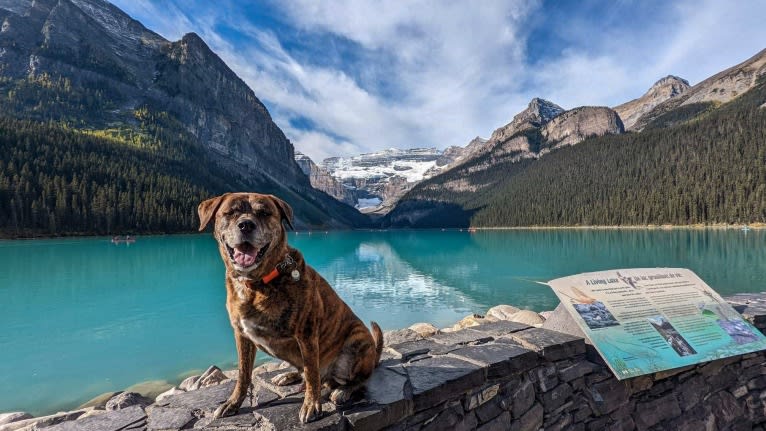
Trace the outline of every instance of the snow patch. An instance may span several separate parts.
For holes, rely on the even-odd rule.
[[[408,182],[418,182],[425,178],[428,171],[436,166],[436,160],[440,157],[442,152],[434,148],[420,148],[404,150],[392,148],[386,150],[349,157],[336,157],[325,159],[321,164],[334,177],[340,180],[359,179],[385,181],[394,176],[402,177]]]

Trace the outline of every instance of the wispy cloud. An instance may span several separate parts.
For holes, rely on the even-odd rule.
[[[564,11],[538,1],[484,1],[479,4],[454,1],[416,0],[405,2],[384,2],[377,0],[300,0],[259,3],[246,7],[237,2],[118,0],[117,5],[167,38],[178,39],[184,32],[195,31],[253,88],[298,150],[319,161],[325,157],[377,150],[389,147],[440,147],[465,144],[475,135],[486,136],[506,122],[534,96],[544,97],[569,108],[581,105],[615,105],[640,95],[657,79],[672,72],[694,83],[763,49],[766,31],[759,21],[766,9],[761,1],[687,1],[679,3],[578,1]]]

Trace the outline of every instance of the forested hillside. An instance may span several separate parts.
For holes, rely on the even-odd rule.
[[[195,231],[198,223],[196,209],[199,202],[211,196],[229,191],[252,190],[277,194],[294,203],[305,221],[320,226],[327,220],[323,210],[294,197],[292,191],[261,177],[245,178],[220,166],[198,145],[162,113],[153,114],[144,108],[135,112],[139,126],[121,129],[87,130],[72,129],[54,122],[46,123],[0,117],[0,237],[11,237],[86,234],[166,233]],[[349,213],[356,211],[348,207]]]
[[[386,226],[444,227],[480,226],[587,225],[620,225],[766,222],[766,108],[766,83],[762,78],[757,87],[713,111],[702,105],[667,115],[643,132],[592,138],[572,147],[559,149],[537,160],[500,163],[481,173],[487,186],[478,190],[444,193],[430,184],[460,179],[462,174],[455,170],[421,183],[405,196],[397,207],[384,221]]]
[[[231,187],[242,186],[245,181],[232,175],[221,177],[210,172],[202,152],[183,140],[152,139],[115,133],[112,137],[105,132],[89,133],[69,130],[55,124],[1,118],[0,124],[0,233],[5,237],[14,236],[90,233],[98,234],[189,231],[193,228],[196,217],[196,205],[211,194]],[[156,128],[157,133],[162,133],[162,129]]]

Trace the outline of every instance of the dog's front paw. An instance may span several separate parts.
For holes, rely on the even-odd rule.
[[[309,398],[305,398],[299,414],[299,418],[302,423],[307,423],[313,421],[317,419],[321,416],[322,410],[321,403],[319,400],[315,401],[310,400]]]
[[[230,400],[229,399],[217,408],[213,414],[213,418],[215,419],[234,415],[238,412],[240,403],[235,402]]]
[[[346,388],[336,388],[331,392],[330,396],[330,400],[337,406],[339,406],[348,403],[354,394],[353,390]]]
[[[272,383],[278,386],[287,386],[296,383],[302,379],[301,373],[296,371],[287,371],[289,372],[282,373],[277,375],[271,379]]]

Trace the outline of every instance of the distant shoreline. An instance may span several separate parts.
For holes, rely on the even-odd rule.
[[[296,233],[313,232],[342,231],[396,231],[419,230],[432,230],[461,231],[466,230],[485,231],[508,230],[671,230],[680,229],[703,230],[709,229],[714,230],[740,230],[744,227],[754,230],[761,230],[766,229],[766,223],[759,222],[755,223],[731,224],[718,223],[710,224],[676,225],[669,224],[657,225],[653,224],[643,225],[591,225],[565,226],[515,226],[444,228],[396,228],[380,229],[370,228],[348,229],[329,229],[297,230]],[[116,234],[99,234],[77,233],[54,235],[10,235],[4,232],[0,232],[0,241],[48,239],[83,238],[111,238]],[[196,231],[164,233],[160,232],[129,234],[133,238],[166,236],[171,235],[190,235],[201,234]]]
[[[477,227],[463,228],[461,229],[489,230],[623,230],[639,230],[643,229],[656,230],[690,229],[699,230],[709,229],[724,230],[732,229],[739,230],[746,226],[750,229],[755,230],[759,230],[766,229],[766,223],[756,222],[758,223],[728,224],[721,223],[711,224],[675,225],[669,224],[657,225],[653,224],[643,225],[593,225],[571,226],[542,226],[496,227]]]

